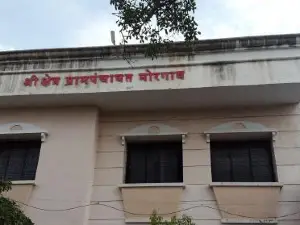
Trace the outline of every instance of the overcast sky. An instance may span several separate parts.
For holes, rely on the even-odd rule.
[[[66,47],[110,45],[110,30],[118,31],[115,21],[115,17],[112,15],[113,9],[109,4],[109,0],[0,0],[0,50],[25,49]],[[265,34],[300,33],[300,0],[197,0],[197,8],[196,17],[199,24],[199,28],[202,33],[201,39]]]

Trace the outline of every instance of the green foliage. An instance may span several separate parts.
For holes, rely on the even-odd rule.
[[[17,204],[16,202],[10,199],[3,196],[3,193],[9,191],[11,188],[11,183],[9,182],[0,181],[0,225],[33,225],[32,221],[27,217],[26,216]]]
[[[6,182],[0,180],[0,195],[4,192],[9,192],[7,191],[11,190],[11,182],[6,181]]]
[[[163,217],[156,214],[158,213],[154,212],[153,213],[150,218],[150,224],[153,225],[194,225],[196,224],[192,222],[192,218],[188,216],[184,215],[181,218],[173,217],[168,221],[163,219]]]
[[[186,44],[191,45],[194,41],[198,40],[198,36],[200,33],[198,30],[198,25],[193,15],[196,9],[196,0],[110,0],[110,4],[114,6],[117,12],[116,15],[118,17],[117,24],[120,28],[120,31],[123,37],[123,44],[126,45],[130,39],[134,39],[139,40],[140,43],[148,43],[145,54],[146,56],[157,57],[157,54],[164,53],[173,41],[169,36],[180,34],[183,36]]]

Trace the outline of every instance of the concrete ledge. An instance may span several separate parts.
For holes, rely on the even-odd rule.
[[[149,219],[144,218],[146,219],[139,218],[141,219],[125,219],[125,223],[134,223],[134,224],[136,223],[141,224],[139,223],[147,224],[145,223],[150,223],[150,219],[148,218]]]
[[[210,187],[283,187],[283,184],[278,182],[212,182],[210,185]]]
[[[148,187],[180,187],[185,188],[185,184],[183,183],[142,183],[138,184],[122,184],[117,187],[122,188],[132,188],[139,187],[137,188]]]
[[[279,222],[275,219],[223,219],[222,218],[221,223],[226,224],[276,224]]]
[[[300,34],[286,34],[282,35],[276,35],[254,36],[239,37],[215,39],[195,41],[193,48],[189,47],[183,42],[178,42],[171,44],[167,53],[166,54],[170,56],[173,55],[175,56],[190,53],[219,51],[255,49],[269,48],[273,49],[283,47],[289,48],[290,47],[297,47],[299,44],[299,40]],[[67,59],[100,57],[102,59],[108,59],[123,58],[123,46],[105,46],[103,47],[88,47],[66,48],[46,49],[28,50],[6,51],[0,52],[0,61],[39,60],[47,60],[67,58]],[[147,44],[126,45],[126,52],[135,57],[138,55],[144,55],[147,45]]]
[[[35,180],[21,180],[19,181],[13,181],[11,182],[13,186],[14,185],[31,185],[35,186],[36,185]]]

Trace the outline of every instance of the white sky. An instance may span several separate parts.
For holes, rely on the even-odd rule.
[[[0,50],[64,47],[89,46],[96,46],[111,45],[110,38],[110,30],[115,30],[118,35],[118,29],[115,23],[115,17],[112,15],[113,9],[109,4],[109,0],[26,0],[0,0]],[[197,0],[197,6],[196,17],[199,24],[199,29],[202,33],[200,39],[269,34],[300,33],[300,0]]]

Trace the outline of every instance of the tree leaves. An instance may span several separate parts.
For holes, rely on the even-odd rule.
[[[198,25],[193,15],[196,9],[196,0],[111,0],[109,4],[113,5],[116,11],[117,20],[117,24],[120,28],[123,39],[123,44],[126,45],[130,39],[135,39],[142,43],[148,43],[145,55],[153,58],[167,51],[171,43],[173,42],[172,35],[181,34],[184,38],[187,45],[191,45],[194,41],[198,40],[198,36],[200,33],[198,30]]]
[[[154,211],[150,218],[150,225],[194,225],[196,224],[192,222],[192,218],[188,216],[184,215],[180,218],[174,217],[172,217],[170,221],[164,220],[162,216],[156,215],[158,214]]]
[[[32,221],[26,216],[17,204],[16,202],[10,199],[3,196],[2,193],[5,192],[9,191],[11,188],[11,184],[10,182],[0,181],[0,225],[33,225]]]
[[[5,181],[1,181],[0,179],[0,195],[4,192],[9,192],[7,191],[11,190],[11,182]]]

